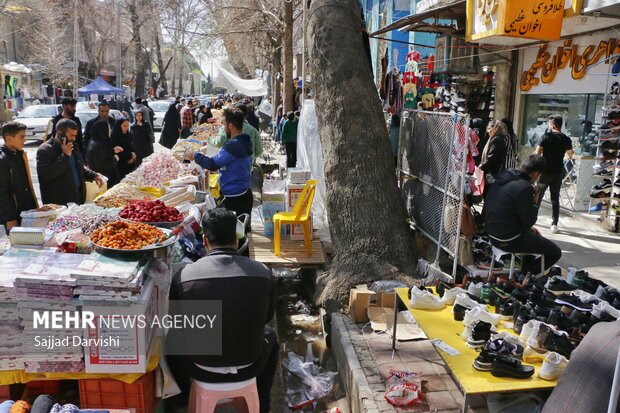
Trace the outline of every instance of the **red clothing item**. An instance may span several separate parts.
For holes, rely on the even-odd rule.
[[[181,118],[181,128],[184,129],[190,129],[193,123],[193,117],[191,108],[187,106],[184,106],[181,110],[180,114]]]

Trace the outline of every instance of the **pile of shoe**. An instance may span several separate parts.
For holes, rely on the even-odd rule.
[[[599,142],[593,149],[597,164],[594,168],[594,177],[599,178],[598,183],[593,186],[591,195],[592,201],[589,210],[590,213],[611,211],[616,215],[620,215],[620,173],[616,172],[620,169],[620,160],[618,155],[620,148],[620,111],[617,107],[605,108],[610,111],[604,117],[608,121],[600,129]]]

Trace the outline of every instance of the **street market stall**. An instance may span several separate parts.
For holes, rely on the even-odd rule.
[[[118,329],[85,326],[37,324],[35,318],[53,311],[71,312],[80,315],[91,312],[100,320],[110,316],[138,315],[148,321],[166,314],[169,289],[173,273],[205,254],[199,235],[201,214],[215,206],[214,198],[201,191],[206,185],[197,165],[183,164],[169,152],[159,152],[145,159],[139,168],[125,177],[122,182],[96,197],[93,204],[48,205],[22,213],[22,226],[13,229],[8,237],[0,238],[0,344],[0,399],[8,399],[15,384],[26,383],[26,388],[53,389],[60,380],[77,380],[79,384],[81,408],[134,409],[141,413],[154,412],[157,402],[155,372],[159,365],[164,329],[134,326]],[[124,397],[108,397],[111,388]],[[118,343],[105,342],[115,336]]]

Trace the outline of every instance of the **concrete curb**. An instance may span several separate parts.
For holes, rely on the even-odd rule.
[[[383,397],[385,387],[367,344],[357,326],[345,315],[334,312],[331,316],[331,347],[337,362],[339,374],[347,395],[348,402],[352,413],[367,413],[396,412],[395,408],[387,403]]]

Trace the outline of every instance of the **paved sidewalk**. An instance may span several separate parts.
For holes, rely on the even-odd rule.
[[[559,222],[559,234],[554,234],[550,232],[551,218],[550,206],[543,204],[540,210],[539,217],[536,227],[540,230],[541,234],[557,243],[561,247],[563,254],[558,264],[565,269],[571,266],[588,271],[592,277],[603,281],[610,285],[620,289],[620,234],[605,231],[596,220],[596,216],[575,213],[573,217],[561,214]]]

